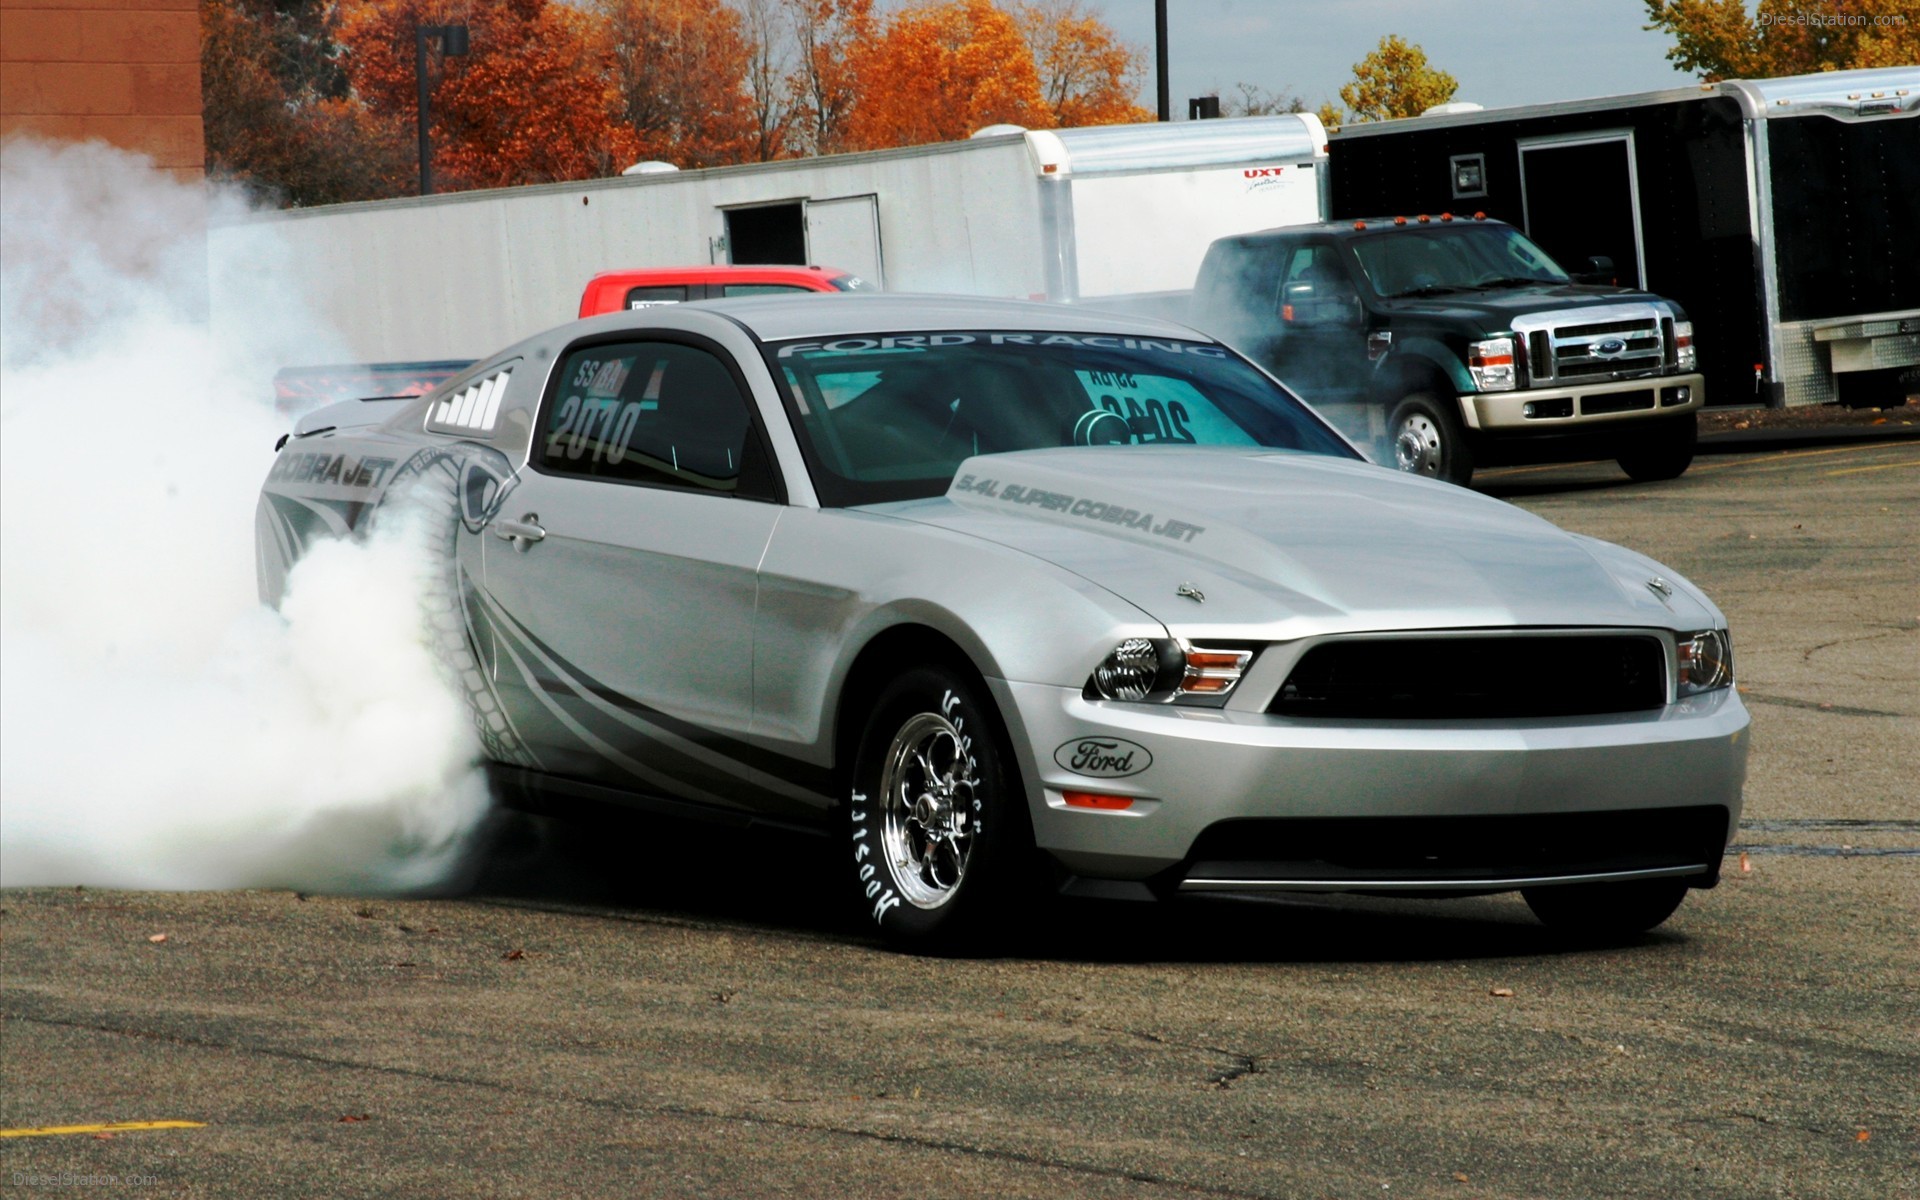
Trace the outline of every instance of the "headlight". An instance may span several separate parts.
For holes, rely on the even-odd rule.
[[[1677,680],[1677,696],[1684,697],[1727,687],[1733,683],[1733,665],[1729,633],[1724,630],[1709,630],[1681,635],[1677,640],[1678,675]]]
[[[1167,639],[1127,638],[1114,648],[1093,671],[1082,692],[1088,699],[1215,706],[1223,705],[1255,654],[1251,649],[1228,647],[1200,647]]]
[[[1511,336],[1471,342],[1468,347],[1468,368],[1478,391],[1501,391],[1515,389],[1517,380],[1515,366],[1515,342]]]
[[[1673,328],[1675,363],[1679,369],[1690,370],[1695,368],[1697,361],[1696,351],[1693,342],[1693,324],[1689,321],[1674,321]]]

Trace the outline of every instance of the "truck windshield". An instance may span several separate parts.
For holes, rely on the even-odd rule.
[[[1516,230],[1504,225],[1450,225],[1412,229],[1397,228],[1355,238],[1349,243],[1373,291],[1387,299],[1535,283],[1564,284],[1570,282],[1568,275],[1541,249]]]
[[[823,504],[844,506],[938,495],[946,491],[961,462],[975,455],[1054,447],[1121,445],[1218,445],[1264,447],[1357,459],[1358,455],[1301,402],[1232,352],[1212,343],[1102,335],[1000,331],[956,331],[933,334],[853,336],[833,340],[779,343],[769,348]]]

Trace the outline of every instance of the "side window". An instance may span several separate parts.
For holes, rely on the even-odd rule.
[[[537,449],[540,465],[550,472],[630,483],[660,485],[766,498],[773,495],[771,470],[752,427],[748,401],[721,360],[706,350],[674,342],[600,344],[570,351],[561,365],[558,390],[548,400]]]
[[[1290,257],[1280,296],[1282,321],[1297,325],[1322,326],[1356,322],[1358,317],[1358,297],[1346,268],[1341,264],[1336,246],[1322,243],[1297,247]]]
[[[796,285],[769,283],[723,284],[723,296],[728,297],[735,297],[778,294],[786,294],[814,290]]]
[[[651,285],[633,287],[627,292],[625,305],[629,310],[687,301],[689,297],[689,288],[684,285]]]

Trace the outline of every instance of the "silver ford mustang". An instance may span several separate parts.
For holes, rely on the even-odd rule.
[[[350,536],[407,505],[427,511],[437,563],[428,627],[471,704],[498,792],[522,806],[588,801],[828,831],[858,907],[889,937],[921,946],[976,942],[1006,928],[1040,889],[1124,899],[1206,892],[1333,892],[1468,895],[1520,890],[1541,920],[1585,934],[1624,934],[1657,926],[1693,887],[1711,887],[1741,807],[1749,718],[1735,692],[1725,617],[1701,592],[1663,565],[1471,492],[1374,466],[1266,374],[1192,329],[1065,307],[955,298],[889,296],[742,300],[625,312],[562,326],[493,355],[423,397],[339,404],[304,417],[265,482],[257,522],[262,597],[277,602],[293,560],[318,538]]]

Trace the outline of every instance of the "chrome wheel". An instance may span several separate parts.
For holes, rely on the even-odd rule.
[[[919,909],[936,909],[951,900],[962,884],[977,832],[977,776],[968,743],[954,725],[937,713],[923,712],[908,719],[894,736],[885,756],[881,781],[881,848],[891,875],[903,899]]]
[[[1443,446],[1441,432],[1436,423],[1424,412],[1410,412],[1403,417],[1396,432],[1394,446],[1397,466],[1404,471],[1430,477],[1439,477],[1443,458]]]

